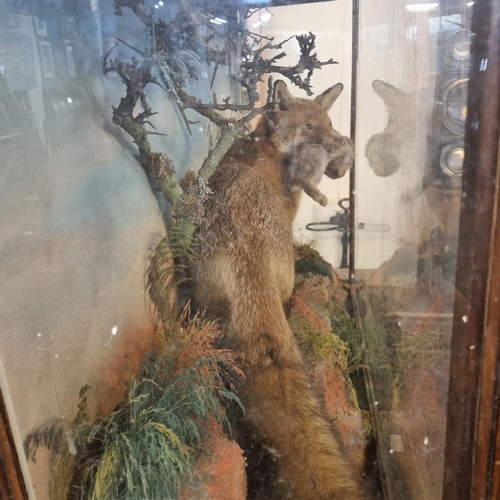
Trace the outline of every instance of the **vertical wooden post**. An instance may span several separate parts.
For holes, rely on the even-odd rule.
[[[27,500],[28,498],[19,463],[9,423],[7,412],[2,393],[0,392],[0,498],[3,500]]]
[[[448,402],[446,448],[443,500],[484,500],[492,498],[492,476],[495,464],[498,409],[498,368],[500,348],[498,327],[500,304],[496,302],[500,277],[500,245],[498,241],[498,186],[499,164],[498,160],[500,105],[500,2],[496,0],[480,0],[475,2],[472,27],[475,37],[473,48],[473,65],[469,83],[468,114],[465,137],[465,158],[464,167],[453,332],[451,348],[450,383]]]

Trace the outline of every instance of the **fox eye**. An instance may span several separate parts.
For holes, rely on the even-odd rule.
[[[313,125],[311,124],[306,124],[306,128],[309,130],[312,130],[313,129]]]

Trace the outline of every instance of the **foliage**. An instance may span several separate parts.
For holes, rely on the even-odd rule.
[[[39,445],[43,445],[53,451],[62,453],[63,460],[67,460],[72,445],[75,449],[77,465],[72,478],[72,498],[101,500],[158,498],[174,499],[182,479],[188,477],[192,472],[196,456],[205,450],[205,439],[214,423],[221,425],[226,423],[223,400],[239,401],[234,393],[227,389],[218,363],[234,368],[234,355],[230,351],[213,349],[212,344],[219,332],[216,324],[197,316],[188,321],[186,309],[179,321],[175,337],[168,342],[163,339],[145,357],[139,375],[132,375],[125,400],[107,417],[94,422],[87,407],[88,385],[81,390],[79,410],[69,440],[64,433],[64,423],[57,421],[42,425],[25,439],[25,448],[29,457],[34,458]]]
[[[311,362],[320,361],[325,361],[331,366],[335,366],[341,369],[353,404],[356,409],[359,409],[358,395],[356,390],[350,377],[349,368],[350,348],[346,342],[334,333],[324,332],[316,330],[305,320],[292,320],[290,324],[292,331],[297,339],[299,347],[306,360]]]
[[[168,327],[176,329],[178,313],[173,297],[173,293],[176,287],[187,280],[187,265],[195,256],[191,234],[184,231],[185,227],[181,225],[176,225],[171,228],[166,236],[159,242],[151,262],[150,270],[148,275],[149,295],[158,313],[163,325],[163,329],[168,336]]]
[[[58,490],[57,498],[108,500],[117,499],[174,499],[182,480],[191,475],[197,455],[206,451],[206,440],[212,427],[228,425],[225,415],[224,401],[232,400],[239,404],[239,398],[227,387],[228,377],[221,370],[220,365],[241,375],[241,371],[235,366],[235,356],[232,351],[213,348],[213,342],[220,333],[216,322],[207,321],[200,313],[191,318],[188,306],[179,314],[172,298],[174,287],[186,280],[186,265],[179,262],[180,258],[191,259],[194,255],[191,238],[176,225],[157,247],[148,277],[149,293],[161,320],[153,348],[144,358],[139,374],[132,374],[125,398],[109,416],[94,421],[88,408],[89,385],[81,389],[77,416],[72,425],[62,420],[54,420],[44,424],[27,436],[24,444],[27,457],[34,461],[39,445],[60,454]]]
[[[312,274],[328,276],[332,280],[333,278],[330,267],[326,261],[321,257],[319,253],[314,247],[312,243],[301,243],[295,245],[295,273],[305,275]]]
[[[396,347],[397,360],[395,377],[393,385],[393,395],[392,408],[396,409],[399,407],[401,387],[407,375],[416,363],[426,368],[428,368],[449,353],[450,340],[449,335],[433,331],[410,334],[406,333]]]
[[[389,315],[381,315],[367,319],[363,323],[363,333],[367,357],[372,363],[376,362],[379,368],[386,368],[394,370],[397,365],[396,345],[400,342],[401,336],[401,331],[399,327],[397,317]]]
[[[292,331],[297,339],[301,351],[307,360],[312,361],[325,361],[330,364],[340,367],[344,372],[347,368],[347,346],[339,337],[332,333],[323,332],[316,330],[306,320],[292,320],[290,324]]]
[[[241,374],[234,364],[234,355],[231,351],[214,349],[213,342],[220,333],[216,324],[196,315],[190,320],[187,307],[180,316],[171,297],[175,286],[186,280],[186,266],[179,259],[190,260],[194,255],[191,238],[176,225],[159,244],[153,258],[148,279],[150,296],[158,311],[161,322],[155,345],[142,362],[140,373],[132,375],[124,401],[107,417],[95,420],[90,415],[87,399],[90,386],[84,386],[80,392],[79,410],[74,423],[59,419],[46,422],[26,437],[24,444],[26,456],[34,461],[39,447],[43,446],[60,456],[56,486],[52,493],[52,498],[89,499],[103,500],[112,499],[175,498],[182,479],[191,475],[197,455],[205,451],[205,439],[215,424],[220,426],[227,424],[223,400],[239,401],[236,395],[225,387],[227,379],[219,367],[223,365]]]
[[[343,318],[341,319],[332,317],[331,324],[333,332],[347,344],[347,366],[349,370],[355,369],[357,367],[362,363],[362,352],[363,340],[361,331],[357,326],[355,320],[351,318]]]
[[[312,240],[307,241],[301,240],[294,244],[294,248],[295,260],[299,260],[303,258],[320,256],[319,252],[316,250],[315,245],[316,241]]]

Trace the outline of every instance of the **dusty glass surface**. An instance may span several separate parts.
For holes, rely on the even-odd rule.
[[[473,2],[449,1],[419,5],[404,1],[386,2],[386,9],[361,0],[360,9],[358,101],[357,105],[356,236],[356,275],[364,283],[358,294],[363,325],[374,423],[381,460],[386,477],[388,498],[441,499],[444,462],[449,356],[453,317],[454,289],[461,193],[461,178],[464,155],[463,135],[467,108],[467,89],[472,35],[470,28]],[[373,222],[375,230],[368,233],[365,224]]]
[[[473,1],[453,0],[418,5],[404,0],[359,0],[359,45],[355,104],[352,100],[352,1],[303,2],[236,0],[0,0],[0,382],[30,499],[91,498],[234,500],[265,498],[270,487],[276,498],[312,499],[314,488],[347,500],[373,498],[433,500],[441,498],[447,394],[468,79],[472,35],[469,29]],[[234,207],[216,196],[235,171],[207,182],[229,150],[234,165],[263,164],[267,185],[250,178]],[[356,153],[355,302],[348,297],[349,168]],[[248,415],[268,432],[256,446],[220,368],[221,364],[243,366],[247,382],[241,382],[239,368],[232,370]],[[254,326],[266,359],[253,360],[254,351],[243,342],[230,344],[236,325],[241,331]],[[247,244],[235,259],[210,260],[227,237],[225,250]],[[284,115],[305,99],[317,99],[299,109],[289,130],[278,128]],[[221,322],[217,325],[201,318],[201,310],[212,301],[220,308],[207,313]],[[261,239],[276,206],[286,214]],[[332,480],[331,456],[345,476],[346,486]],[[275,368],[273,383],[263,383],[249,361],[267,373]],[[214,344],[243,350],[243,360],[213,348]],[[200,249],[207,275],[189,260]],[[226,408],[239,445],[227,438]],[[352,108],[356,114],[355,147],[349,138]],[[209,209],[223,213],[206,231]],[[228,318],[242,303],[246,318]],[[278,350],[272,342],[272,328],[280,329]],[[227,284],[226,299],[218,301],[217,292]],[[185,274],[195,278],[196,297]],[[211,289],[218,272],[224,277]],[[244,143],[238,154],[229,148]],[[270,239],[279,251],[269,252]]]
[[[131,371],[136,373],[158,324],[149,296],[151,258],[172,220],[171,204],[179,192],[168,179],[180,180],[189,169],[212,168],[237,137],[246,135],[258,120],[261,110],[242,121],[253,107],[259,109],[272,101],[267,83],[269,73],[286,81],[293,97],[315,97],[341,81],[345,88],[329,115],[335,129],[345,136],[349,132],[351,61],[351,3],[344,1],[253,9],[250,2],[172,2],[92,0],[0,1],[0,265],[1,297],[0,379],[30,499],[61,498],[67,495],[61,473],[68,463],[88,464],[84,451],[92,439],[80,441],[75,428],[85,432],[78,424],[111,414],[123,398]],[[312,222],[325,222],[338,211],[338,201],[349,196],[348,176],[334,181],[325,177],[318,186],[329,205],[325,208],[305,195],[294,225],[295,236],[304,242],[314,236],[305,227]],[[334,231],[316,238],[318,248],[330,264],[338,267],[342,254],[341,234]],[[253,77],[252,65],[267,44],[266,65]],[[356,413],[358,438],[364,440],[360,414]],[[77,474],[70,480],[80,488],[85,481]],[[118,428],[105,436],[122,439]],[[190,221],[200,223],[196,213],[189,212]],[[101,443],[105,438],[93,427]]]

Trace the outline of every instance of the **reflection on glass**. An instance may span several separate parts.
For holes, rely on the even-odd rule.
[[[458,176],[462,174],[463,165],[464,159],[464,152],[463,145],[454,144],[450,144],[444,148],[441,153],[440,161],[440,165],[443,171],[446,175],[453,176]]]
[[[31,90],[36,87],[35,62],[33,56],[31,41],[29,36],[9,34],[2,35],[0,32],[0,46],[3,50],[0,50],[0,73],[6,78],[10,88],[14,91]]]
[[[386,497],[391,500],[441,500],[444,462],[449,354],[452,327],[461,193],[461,178],[464,160],[463,136],[467,114],[468,75],[471,59],[470,9],[465,0],[444,0],[434,7],[429,3],[385,0],[375,8],[368,0],[360,0],[359,71],[356,148],[356,212],[359,222],[369,218],[375,223],[389,225],[390,233],[368,234],[357,228],[355,242],[359,311],[366,348],[370,396],[381,462],[385,475]],[[374,101],[373,89],[381,99]]]
[[[472,34],[469,30],[461,29],[454,33],[453,38],[453,42],[454,46],[453,51],[456,59],[461,61],[469,58],[471,52],[471,48]]]
[[[467,95],[468,79],[461,79],[459,80],[454,80],[449,82],[444,93],[444,102],[446,113],[444,118],[446,126],[453,132],[463,134],[467,113]]]
[[[97,475],[102,450],[89,449],[107,436],[109,475],[121,493],[140,476],[139,498],[176,498],[175,493],[155,496],[142,492],[142,474],[131,477],[127,469],[153,453],[149,442],[129,453],[130,439],[144,431],[155,442],[158,457],[170,456],[175,486],[180,470],[197,462],[192,454],[205,430],[200,414],[223,416],[219,398],[209,391],[189,407],[177,403],[185,400],[186,385],[169,396],[165,386],[182,372],[174,368],[207,347],[219,333],[206,330],[207,345],[195,344],[199,317],[188,328],[169,316],[160,322],[147,296],[156,285],[164,294],[173,268],[183,274],[192,248],[179,244],[181,255],[168,253],[170,241],[162,240],[173,224],[195,220],[186,233],[201,225],[212,189],[195,171],[213,168],[237,139],[258,151],[249,153],[260,160],[275,146],[266,136],[248,136],[262,114],[270,135],[276,125],[272,120],[286,115],[297,97],[316,95],[341,81],[338,97],[323,124],[330,131],[331,122],[341,136],[349,134],[351,110],[356,110],[356,207],[345,205],[350,189],[348,176],[338,179],[335,163],[318,151],[320,140],[302,149],[307,164],[333,169],[329,180],[323,175],[321,189],[304,194],[294,222],[294,236],[305,244],[296,245],[296,260],[289,265],[289,287],[295,286],[294,298],[286,304],[293,336],[299,341],[314,388],[322,398],[329,420],[341,430],[346,454],[359,468],[373,466],[373,477],[383,477],[386,500],[440,500],[469,70],[471,60],[470,3],[465,0],[360,0],[357,102],[351,103],[352,1],[298,2],[282,7],[283,0],[43,0],[7,1],[8,8],[0,7],[0,254],[7,264],[0,269],[0,282],[4,283],[0,319],[7,334],[0,338],[2,356],[22,437],[56,437],[70,455],[89,467],[88,477],[111,484],[105,471]],[[171,334],[182,340],[175,349],[166,346],[168,370],[157,369],[160,363],[156,350],[150,358],[145,384],[123,385],[150,347],[153,331]],[[259,270],[267,249],[257,235],[266,222],[266,210],[252,232],[247,220],[236,222],[228,215],[228,228],[213,227],[213,234],[232,234],[232,225],[250,234],[249,256],[257,253],[252,269]],[[55,462],[42,459],[28,464],[39,500],[57,498],[49,469]],[[354,228],[356,297],[347,297],[349,227]],[[185,374],[194,395],[205,373],[218,380],[217,362]],[[318,106],[296,135],[316,133]],[[253,471],[248,484],[249,500],[266,481]],[[331,147],[352,160],[351,141],[333,141]],[[288,90],[274,95],[266,77],[287,81]],[[274,367],[275,348],[265,335],[266,363]],[[148,271],[160,240],[166,245],[157,261],[158,273]],[[266,445],[262,454],[272,466],[280,453]],[[170,290],[157,301],[171,315]],[[289,449],[299,455],[302,451],[298,430]],[[171,419],[151,426],[150,415],[168,414]],[[212,267],[230,271],[232,263],[223,258]],[[253,181],[243,194],[261,199]],[[58,433],[44,432],[43,424],[57,422]],[[82,417],[74,429],[69,424],[79,407]],[[246,481],[246,467],[238,448],[241,477]],[[191,331],[195,354],[182,336]],[[160,392],[161,409],[148,406]],[[169,195],[180,207],[173,217]],[[176,439],[194,422],[182,443]],[[261,291],[270,273],[262,273]],[[274,292],[288,293],[273,282]],[[250,308],[257,307],[249,300],[239,301]],[[189,292],[180,288],[180,303]]]

